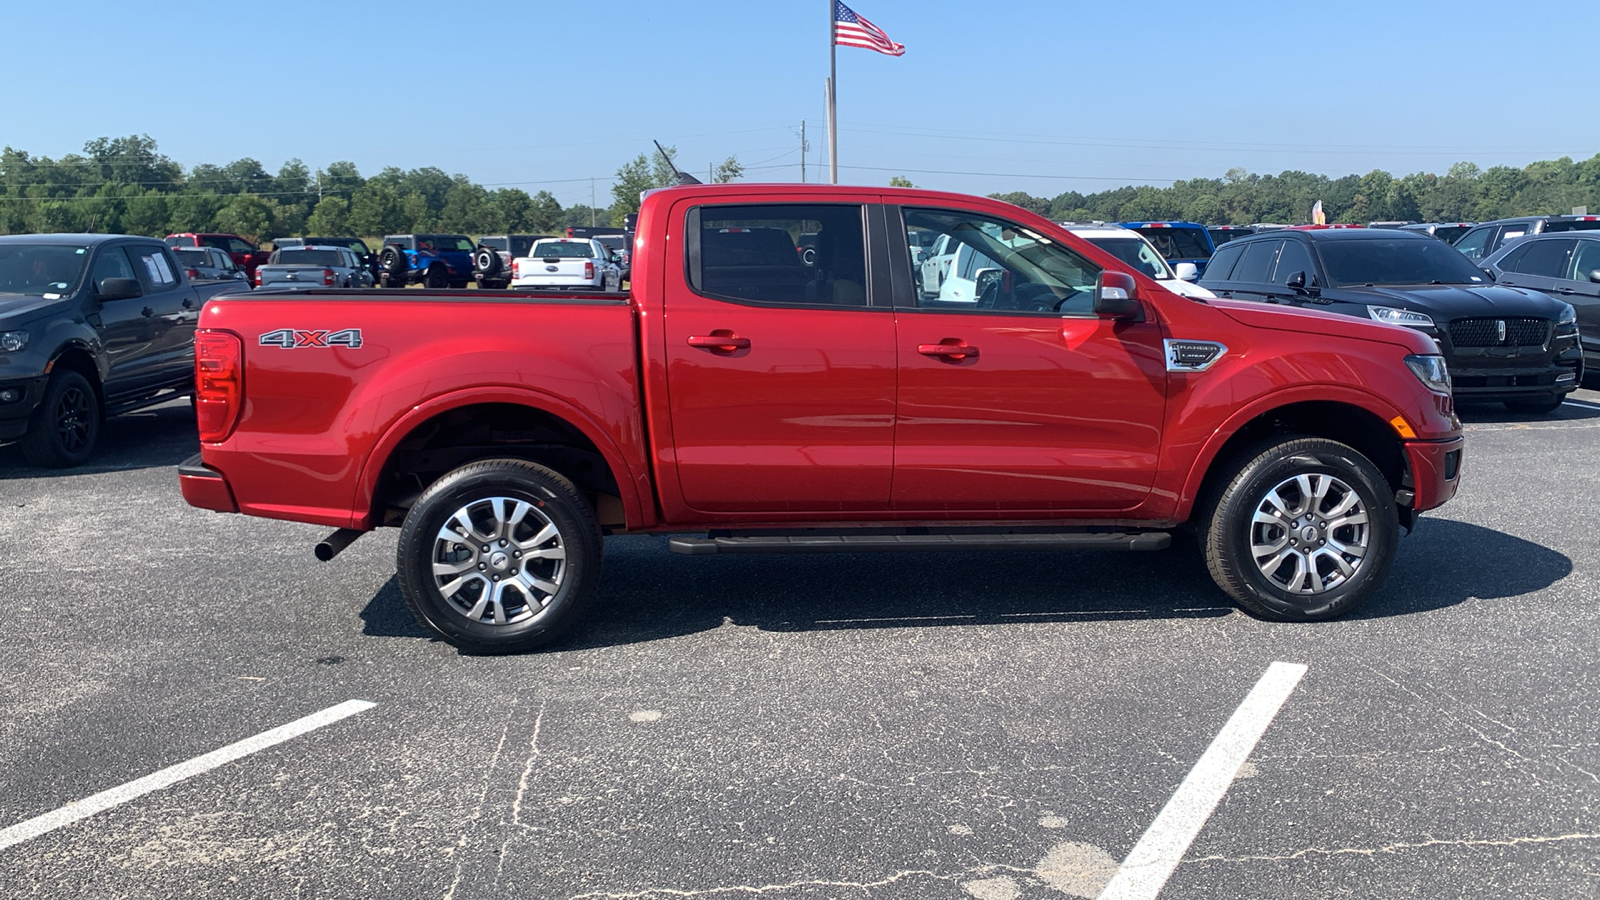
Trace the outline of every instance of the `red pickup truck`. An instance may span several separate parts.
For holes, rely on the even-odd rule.
[[[999,201],[929,191],[794,185],[685,185],[649,193],[640,214],[630,295],[328,290],[218,297],[204,307],[196,342],[201,452],[178,470],[185,500],[198,507],[337,527],[316,550],[324,560],[376,526],[399,525],[398,577],[407,606],[432,632],[470,652],[516,652],[547,643],[573,624],[596,592],[604,534],[671,533],[670,549],[686,554],[951,549],[1163,549],[1180,526],[1194,530],[1218,585],[1250,613],[1279,620],[1318,620],[1347,612],[1377,591],[1395,556],[1400,528],[1455,494],[1464,447],[1443,360],[1431,339],[1407,328],[1254,303],[1184,299],[1043,218]],[[909,248],[927,245],[930,232],[972,246],[958,272],[972,292],[925,294]]]

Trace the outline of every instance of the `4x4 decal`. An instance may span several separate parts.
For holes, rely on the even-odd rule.
[[[362,334],[360,329],[346,329],[335,331],[315,330],[280,329],[261,334],[258,340],[260,346],[273,346],[285,349],[344,347],[355,349],[362,346]]]

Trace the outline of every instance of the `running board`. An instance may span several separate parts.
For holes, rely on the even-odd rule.
[[[806,553],[940,550],[953,551],[1002,550],[1055,550],[1072,549],[1150,551],[1165,549],[1171,544],[1171,534],[1163,532],[1097,533],[1064,532],[1060,533],[963,533],[898,535],[868,534],[718,536],[714,537],[673,537],[668,540],[671,552],[686,555],[708,555],[732,553]]]

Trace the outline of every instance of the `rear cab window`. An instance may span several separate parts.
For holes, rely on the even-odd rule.
[[[688,212],[689,245],[686,260],[688,280],[692,289],[711,298],[758,304],[866,306],[869,300],[863,210],[859,204],[762,204],[695,207]],[[808,253],[800,246],[801,235],[816,235]]]

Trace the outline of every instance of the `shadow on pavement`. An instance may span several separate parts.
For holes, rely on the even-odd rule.
[[[1567,556],[1536,543],[1484,527],[1461,522],[1423,517],[1415,533],[1401,540],[1399,555],[1386,583],[1374,599],[1351,615],[1351,619],[1368,619],[1430,611],[1458,604],[1470,599],[1500,600],[1518,597],[1548,588],[1573,572],[1572,562]]]
[[[968,626],[1007,623],[1102,622],[1217,618],[1237,612],[1212,581],[1193,542],[1180,542],[1171,550],[1149,553],[966,553],[730,556],[689,558],[669,554],[662,538],[635,536],[609,540],[600,597],[574,634],[552,649],[571,650],[642,643],[714,630],[727,622],[773,632]],[[1448,520],[1425,520],[1415,534],[1402,540],[1399,558],[1380,594],[1345,621],[1377,619],[1443,609],[1473,598],[1500,601],[1545,589],[1572,572],[1571,559],[1543,546],[1487,528]],[[391,577],[361,612],[366,635],[431,638],[410,616]]]
[[[1508,424],[1541,423],[1556,421],[1579,421],[1600,418],[1600,404],[1570,396],[1569,402],[1565,402],[1555,411],[1544,414],[1520,413],[1512,412],[1501,403],[1457,402],[1457,412],[1464,424]]]
[[[195,416],[186,397],[163,405],[107,418],[102,427],[96,452],[85,465],[66,469],[43,469],[30,466],[17,443],[0,444],[0,479],[49,478],[151,467],[177,466],[200,449]]]

